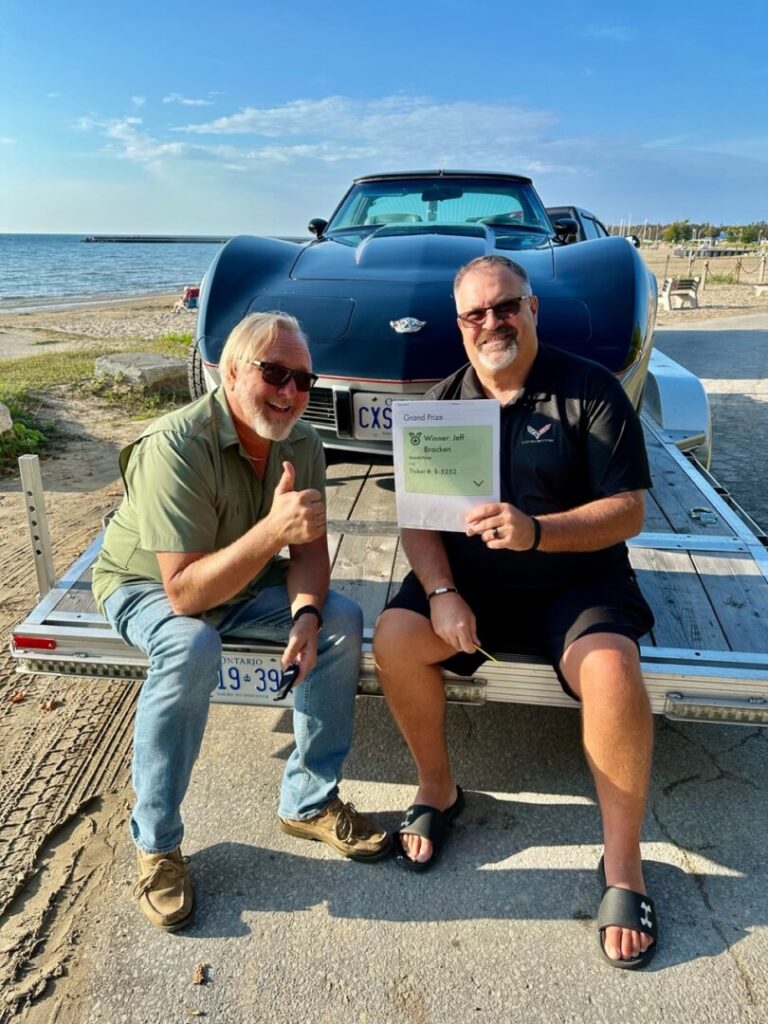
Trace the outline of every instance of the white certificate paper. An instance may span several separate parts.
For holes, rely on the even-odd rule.
[[[400,527],[465,532],[465,514],[476,505],[500,501],[499,473],[500,406],[496,400],[484,400],[424,401],[394,401],[392,408],[392,434],[398,523]]]

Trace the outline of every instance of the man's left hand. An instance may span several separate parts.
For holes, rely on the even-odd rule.
[[[281,660],[284,669],[293,664],[298,664],[301,669],[294,685],[299,685],[314,667],[317,660],[317,651],[318,622],[314,615],[302,615],[292,627],[289,634],[289,638]]]
[[[468,536],[479,535],[489,549],[508,549],[516,551],[526,551],[532,547],[535,537],[535,527],[531,517],[513,505],[505,503],[490,503],[475,507],[468,512],[465,518]]]

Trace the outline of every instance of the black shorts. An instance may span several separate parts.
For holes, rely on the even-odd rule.
[[[632,570],[549,588],[501,592],[490,587],[474,590],[465,583],[459,587],[460,593],[475,614],[480,645],[491,653],[537,654],[545,656],[551,663],[565,692],[576,699],[562,675],[559,666],[565,650],[576,640],[591,633],[604,632],[623,635],[637,643],[654,625],[653,615],[642,594]],[[430,618],[430,604],[420,583],[413,572],[408,573],[399,591],[386,607],[407,609]],[[468,654],[461,652],[440,663],[445,668],[461,676],[471,676],[487,658],[481,653]]]

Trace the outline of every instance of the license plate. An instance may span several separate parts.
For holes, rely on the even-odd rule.
[[[367,440],[389,440],[391,436],[393,395],[361,392],[353,392],[353,415],[354,419],[353,434],[356,439]]]
[[[223,652],[218,684],[210,699],[215,702],[236,703],[252,705],[266,705],[278,708],[293,707],[294,695],[293,691],[282,701],[274,703],[274,698],[279,691],[279,683],[281,676],[281,664],[279,655],[259,654],[249,655]]]

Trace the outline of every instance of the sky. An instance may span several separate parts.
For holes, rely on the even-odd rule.
[[[503,171],[531,176],[545,204],[586,206],[607,223],[667,222],[674,219],[740,224],[768,219],[768,4],[763,0],[626,3],[547,0],[524,4],[486,0],[358,0],[353,4],[250,0],[135,0],[126,6],[93,0],[0,0],[0,232],[149,233],[199,234],[304,233],[310,217],[329,217],[354,176],[382,171],[440,168]]]

